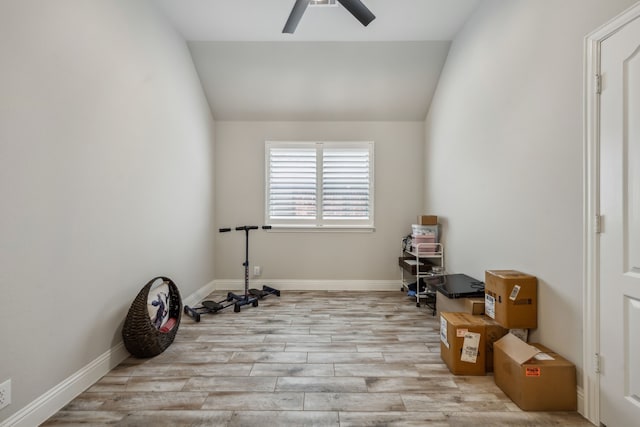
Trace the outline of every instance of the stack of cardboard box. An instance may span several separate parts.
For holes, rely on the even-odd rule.
[[[436,253],[437,247],[436,243],[440,243],[440,227],[438,223],[438,217],[434,215],[419,215],[417,218],[417,223],[412,225],[412,232],[411,236],[412,240],[412,246],[411,250],[423,254]],[[420,243],[420,247],[416,246]]]
[[[529,329],[537,329],[537,277],[512,270],[490,270],[485,272],[485,315],[478,315],[478,304],[468,304],[465,312],[441,312],[441,357],[452,373],[458,375],[484,375],[488,372],[494,372],[495,383],[523,410],[577,410],[576,370],[574,365],[561,356],[540,344],[530,344],[526,342]]]

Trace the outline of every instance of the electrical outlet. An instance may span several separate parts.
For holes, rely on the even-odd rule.
[[[261,274],[261,267],[259,266],[254,266],[254,276],[260,276]]]
[[[0,386],[0,409],[2,409],[11,404],[11,379],[4,381]]]

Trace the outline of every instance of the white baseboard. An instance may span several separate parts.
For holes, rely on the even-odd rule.
[[[197,290],[187,297],[183,297],[182,300],[183,305],[187,305],[192,306],[196,305],[216,289],[215,286],[215,281],[212,281]]]
[[[251,279],[250,288],[260,288],[264,285],[270,286],[282,291],[388,291],[400,291],[401,287],[400,280],[281,280]],[[240,290],[244,289],[244,280],[215,280],[213,283],[214,290]]]
[[[586,415],[585,414],[585,410],[584,393],[582,387],[577,386],[577,412],[584,417],[588,419]]]
[[[129,356],[122,342],[120,342],[81,369],[73,374],[1,423],[0,427],[29,427],[41,424],[61,409],[96,382]],[[281,290],[310,291],[318,290],[323,291],[400,291],[400,280],[269,280],[253,279],[250,286],[261,288],[264,284]],[[211,293],[217,290],[242,290],[244,286],[244,280],[213,280],[182,300],[184,305],[195,305]]]
[[[130,355],[121,342],[48,391],[1,423],[0,427],[29,427],[41,424],[101,378]]]
[[[0,422],[0,427],[30,427],[41,424],[61,409],[96,382],[129,356],[128,352],[123,343],[119,343],[45,393],[4,421]],[[184,305],[195,305],[214,290],[214,282],[210,282],[182,300]]]

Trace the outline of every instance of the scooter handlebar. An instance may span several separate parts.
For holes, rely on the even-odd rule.
[[[235,227],[235,230],[238,231],[253,230],[261,228],[267,230],[272,228],[272,226],[268,225],[264,225],[260,227],[255,225],[246,225],[242,226],[239,226]],[[220,227],[219,232],[223,233],[224,232],[228,232],[232,230],[232,228],[228,227],[224,227],[226,228],[221,228]]]

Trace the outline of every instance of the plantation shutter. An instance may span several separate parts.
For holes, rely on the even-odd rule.
[[[348,148],[325,146],[323,150],[322,167],[322,217],[326,220],[367,220],[370,216],[370,195],[371,191],[370,162],[369,148]]]
[[[268,218],[276,220],[299,219],[317,219],[317,155],[315,146],[305,148],[292,146],[290,147],[268,147],[268,189],[267,193],[268,201]]]
[[[355,228],[362,229],[370,229],[374,227],[373,209],[374,203],[373,142],[287,142],[265,141],[265,208],[266,224],[294,228],[339,229]]]

